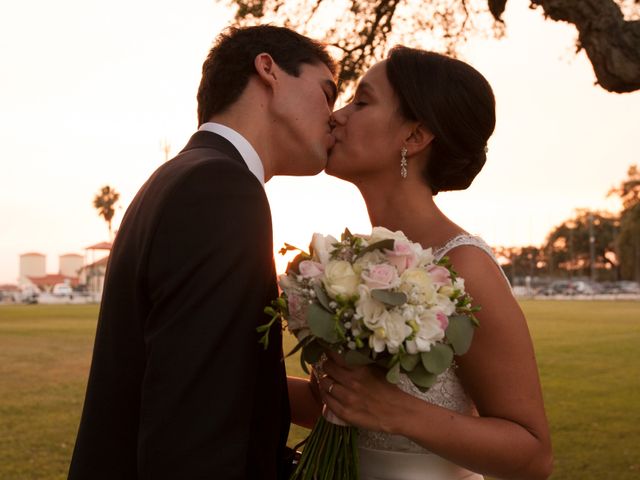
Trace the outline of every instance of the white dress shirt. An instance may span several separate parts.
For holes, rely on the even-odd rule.
[[[265,181],[264,168],[261,160],[257,152],[245,137],[233,129],[221,124],[213,122],[208,122],[203,124],[199,127],[199,131],[208,131],[220,135],[230,142],[239,152],[248,168],[264,187]]]

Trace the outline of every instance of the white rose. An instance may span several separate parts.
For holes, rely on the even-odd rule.
[[[386,336],[385,341],[387,348],[390,353],[397,353],[401,344],[403,343],[406,338],[412,334],[412,329],[406,322],[403,316],[397,312],[391,312],[386,319]]]
[[[372,232],[369,238],[369,243],[372,244],[376,243],[380,241],[389,239],[406,241],[407,242],[409,241],[405,235],[402,231],[398,231],[394,232],[384,227],[373,227]]]
[[[432,345],[444,338],[445,332],[442,327],[442,322],[438,319],[437,312],[429,310],[421,314],[417,319],[418,331],[414,340],[416,349],[421,352],[430,351]]]
[[[448,296],[441,293],[436,294],[432,303],[440,310],[446,315],[448,316],[452,315],[455,311],[455,303],[451,301],[451,300]]]
[[[328,294],[334,299],[339,295],[350,297],[356,295],[358,291],[359,279],[349,262],[340,260],[341,261],[331,261],[326,265],[324,278],[322,280]]]
[[[414,244],[414,249],[416,245],[418,249],[416,252],[418,259],[418,266],[423,267],[435,263],[435,258],[432,251],[432,248],[423,249],[417,244]]]
[[[323,235],[318,233],[314,233],[312,237],[311,245],[313,252],[313,259],[321,264],[326,265],[329,261],[331,252],[335,249],[332,245],[338,242],[333,236],[329,235]]]
[[[384,326],[385,321],[385,317],[388,313],[383,303],[377,300],[373,299],[370,295],[369,289],[365,285],[360,285],[358,289],[359,297],[356,303],[356,313],[366,326],[373,331],[380,326]]]
[[[407,295],[410,303],[418,304],[419,303],[429,303],[434,299],[435,293],[434,286],[430,276],[424,269],[420,268],[407,269],[402,275],[401,278],[400,290]]]

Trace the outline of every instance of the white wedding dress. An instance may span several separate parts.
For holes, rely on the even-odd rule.
[[[359,434],[360,480],[483,480],[482,476],[460,467],[430,452],[403,436],[393,435],[360,429]],[[472,402],[465,392],[452,367],[437,378],[437,382],[424,393],[414,386],[406,375],[402,375],[398,386],[401,390],[430,403],[464,414],[472,414],[474,407]],[[490,248],[481,238],[469,235],[458,235],[433,253],[437,261],[453,248],[464,245],[472,245],[483,250],[497,262]]]

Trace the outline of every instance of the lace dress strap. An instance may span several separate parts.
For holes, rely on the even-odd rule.
[[[450,251],[459,246],[473,246],[482,250],[495,262],[506,281],[510,286],[510,281],[499,264],[491,248],[481,237],[468,234],[459,234],[448,241],[444,246],[434,249],[433,253],[436,260],[440,260],[443,257]]]

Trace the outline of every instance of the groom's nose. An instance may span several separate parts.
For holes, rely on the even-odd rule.
[[[339,125],[344,125],[344,124],[346,120],[346,116],[343,111],[345,109],[343,108],[333,112],[330,117],[330,124],[332,128],[332,129]]]

